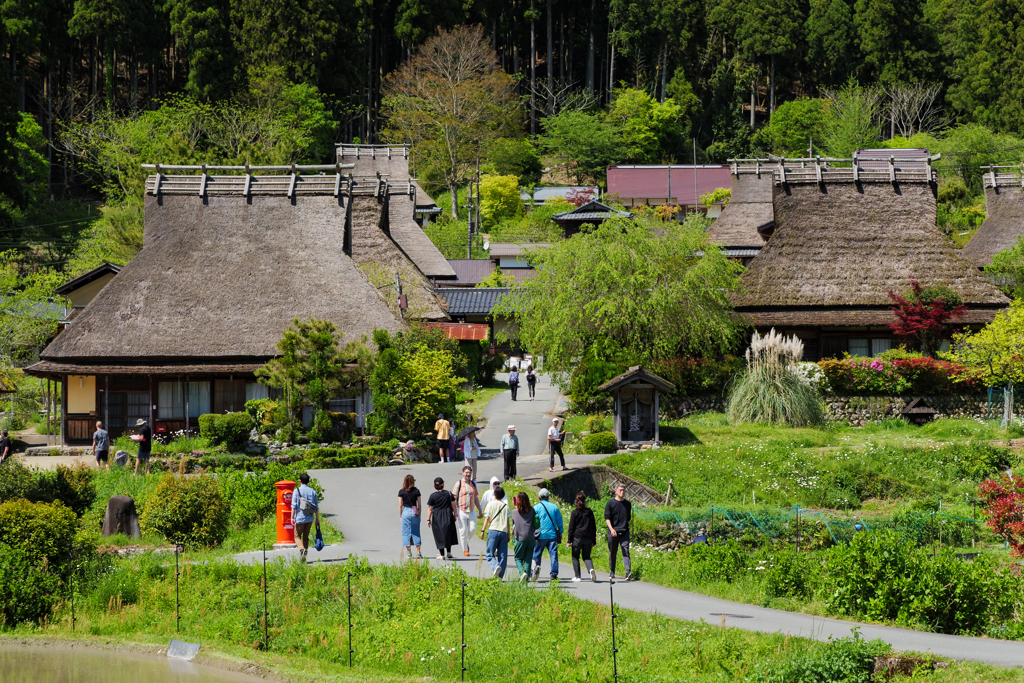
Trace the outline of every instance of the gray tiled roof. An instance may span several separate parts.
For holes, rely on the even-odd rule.
[[[490,314],[494,307],[510,290],[509,288],[437,288],[437,295],[448,302],[448,316],[477,315],[485,315]]]

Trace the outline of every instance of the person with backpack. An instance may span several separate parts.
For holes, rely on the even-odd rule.
[[[575,507],[571,514],[567,535],[572,554],[572,563],[574,574],[573,582],[581,582],[580,558],[581,554],[592,582],[597,582],[596,574],[591,556],[592,549],[596,544],[596,523],[594,513],[587,504],[586,494],[579,492],[575,498]]]
[[[520,581],[528,581],[532,575],[532,563],[533,553],[536,542],[536,536],[539,530],[536,521],[536,512],[530,504],[528,493],[520,492],[514,499],[515,507],[512,511],[513,535],[513,546],[515,563],[520,575]]]
[[[537,379],[537,375],[531,363],[528,367],[527,370],[526,378],[528,386],[529,396],[531,401],[535,399],[535,394]]]
[[[309,486],[310,476],[304,472],[300,476],[300,486],[293,491],[292,498],[292,510],[295,540],[300,552],[300,562],[306,563],[309,544],[310,530],[314,523],[319,531],[320,524],[318,506],[318,497],[314,489]]]
[[[475,482],[473,478],[473,468],[468,464],[462,468],[462,477],[454,486],[452,492],[456,500],[457,508],[456,525],[460,544],[466,557],[470,556],[469,545],[469,539],[475,532],[476,520],[483,518],[483,511]],[[473,510],[474,505],[477,513],[474,517]]]
[[[534,508],[539,524],[539,532],[533,555],[534,572],[533,576],[535,581],[539,578],[544,550],[547,549],[550,560],[550,577],[552,581],[557,580],[559,567],[558,560],[558,547],[561,543],[563,531],[563,520],[559,507],[549,501],[550,493],[546,488],[542,488],[538,493],[540,500]]]
[[[519,382],[519,374],[518,367],[512,364],[508,377],[508,383],[510,388],[511,398],[512,401],[516,401]]]
[[[484,510],[485,520],[481,533],[482,540],[486,536],[486,557],[492,569],[492,577],[500,579],[504,577],[507,564],[509,533],[509,507],[505,498],[505,490],[499,486],[494,491],[494,498]]]
[[[629,527],[632,511],[630,502],[625,499],[625,487],[621,482],[613,485],[614,499],[608,501],[605,508],[605,519],[608,532],[610,578],[614,581],[618,548],[621,548],[625,573],[624,581],[633,581],[629,551]]]

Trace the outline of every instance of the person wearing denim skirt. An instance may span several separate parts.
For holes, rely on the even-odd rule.
[[[415,486],[415,478],[411,475],[405,475],[402,488],[398,494],[400,501],[400,515],[402,527],[402,544],[405,550],[407,559],[412,559],[412,547],[415,546],[417,554],[416,559],[423,559],[421,551],[420,521],[421,505],[421,494]]]

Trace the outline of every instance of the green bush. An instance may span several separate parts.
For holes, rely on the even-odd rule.
[[[303,455],[302,462],[304,467],[311,469],[351,468],[385,464],[390,457],[392,450],[387,446],[369,446],[349,449],[337,448],[314,448],[309,450]]]
[[[135,571],[127,564],[116,564],[100,575],[97,579],[89,597],[97,608],[115,611],[126,605],[136,604],[139,600],[141,579],[143,578],[141,572]]]
[[[227,535],[230,515],[230,507],[216,478],[206,475],[191,477],[178,477],[168,474],[162,478],[150,497],[140,519],[140,524],[144,532],[157,532],[172,541],[184,544],[190,547],[207,548],[220,544]]]
[[[786,659],[780,663],[769,666],[754,674],[750,679],[768,683],[820,682],[839,683],[870,683],[873,679],[875,657],[889,653],[890,647],[882,641],[863,641],[856,632],[854,638],[831,641],[823,648],[811,650]]]
[[[27,621],[39,621],[49,615],[54,605],[60,597],[62,585],[61,577],[53,567],[41,564],[25,548],[0,546],[0,626],[8,626]]]
[[[18,459],[10,458],[0,465],[0,503],[23,498],[27,499],[32,497],[35,491],[35,478],[32,472]]]
[[[766,598],[786,597],[791,598],[806,598],[813,594],[816,584],[818,565],[810,553],[787,550],[773,551],[760,565],[763,569],[758,570],[762,584],[763,591]]]
[[[26,500],[16,500],[0,504],[0,548],[16,548],[25,551],[32,562],[43,564],[58,572],[63,570],[72,552],[78,527],[76,515],[70,508],[58,502],[53,504],[30,502]]]
[[[230,450],[236,450],[242,447],[248,440],[255,423],[253,418],[248,412],[236,412],[222,415],[216,414],[207,414],[199,416],[200,436],[207,439],[212,446],[223,444]]]
[[[281,481],[299,481],[299,476],[305,469],[271,463],[264,472],[258,474],[239,472],[223,474],[218,477],[223,491],[231,505],[230,523],[233,528],[241,530],[247,529],[263,521],[275,513],[276,491],[275,483]],[[323,491],[316,479],[311,479],[310,486],[317,492],[319,499],[323,501]]]
[[[731,540],[713,545],[703,544],[692,546],[686,572],[692,580],[702,583],[721,581],[732,582],[745,573],[747,562],[747,553],[736,541]]]
[[[594,433],[608,431],[605,417],[602,415],[592,415],[587,417],[584,424],[587,431]]]
[[[613,433],[605,431],[586,435],[583,440],[582,446],[584,454],[614,454],[617,449],[617,439]]]
[[[95,471],[83,465],[73,467],[59,466],[53,470],[43,471],[36,474],[36,490],[32,499],[38,502],[51,503],[58,500],[69,507],[79,516],[85,513],[92,504],[96,497],[96,488],[93,480]]]

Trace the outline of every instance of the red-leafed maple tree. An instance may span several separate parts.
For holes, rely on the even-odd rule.
[[[574,188],[566,195],[566,199],[571,203],[577,207],[579,207],[593,200],[594,199],[595,191],[591,188]]]
[[[988,518],[987,524],[993,531],[1006,539],[1012,550],[1012,555],[1017,557],[1024,556],[1024,477],[1013,475],[983,481],[979,489],[979,495],[984,504]]]
[[[925,288],[916,280],[912,280],[910,290],[905,297],[890,291],[889,296],[895,304],[891,308],[897,319],[890,327],[895,335],[915,348],[920,348],[931,357],[935,357],[943,341],[951,336],[952,330],[948,323],[952,319],[962,314],[966,309],[957,293],[947,287],[941,285]]]

